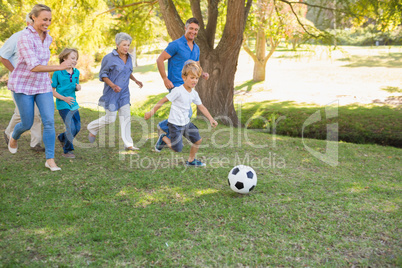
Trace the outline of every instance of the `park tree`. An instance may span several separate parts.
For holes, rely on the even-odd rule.
[[[197,18],[200,23],[200,28],[196,42],[199,46],[201,51],[200,62],[204,70],[210,74],[209,80],[200,79],[197,86],[197,90],[204,104],[215,118],[220,119],[223,123],[238,126],[240,125],[235,109],[233,100],[234,94],[234,79],[238,62],[238,58],[242,44],[243,38],[243,33],[249,11],[251,6],[252,0],[228,0],[223,2],[218,0],[209,0],[205,10],[202,10],[201,0],[191,0],[190,5],[193,17]],[[172,0],[159,0],[160,10],[166,25],[167,31],[172,39],[176,39],[180,37],[184,34],[184,21],[188,18],[182,18],[179,14]],[[216,35],[219,22],[223,20],[218,16],[224,14],[224,24],[222,35],[218,37]],[[218,11],[222,8],[222,4],[225,11],[221,13]],[[221,39],[215,44],[217,38]]]
[[[45,0],[40,3],[42,3],[48,6],[52,9],[52,24],[50,27],[50,34],[53,38],[51,49],[53,53],[59,53],[65,47],[75,47],[84,53],[94,53],[98,47],[105,43],[104,35],[109,26],[110,21],[109,18],[96,18],[99,11],[107,8],[105,0],[93,0],[71,1],[67,4],[63,1],[53,0]],[[33,0],[21,1],[11,0],[9,1],[1,1],[0,16],[0,26],[2,28],[0,40],[5,40],[14,33],[24,28],[25,24],[25,15],[30,12],[32,8],[38,2]]]
[[[281,1],[269,0],[258,0],[252,5],[244,34],[243,49],[250,55],[254,62],[253,81],[257,82],[265,80],[266,72],[266,66],[267,62],[283,39],[292,43],[294,50],[305,31],[297,21],[296,16],[301,20],[303,24],[311,28],[311,24],[305,19],[307,10],[307,6],[295,6],[294,10],[296,14],[293,14],[289,5]],[[266,52],[267,40],[269,44],[268,52]]]
[[[25,25],[25,17],[26,13],[23,12],[23,8],[22,1],[14,0],[10,0],[8,1],[0,1],[0,29],[1,27],[0,36],[0,40],[5,40],[9,37],[14,33],[20,31]]]

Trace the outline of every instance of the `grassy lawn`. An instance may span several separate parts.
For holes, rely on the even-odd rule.
[[[137,145],[141,145],[141,151],[132,154],[122,151],[117,124],[105,130],[104,138],[98,140],[98,146],[92,147],[86,141],[88,123],[100,115],[96,110],[80,109],[83,127],[76,140],[76,159],[70,160],[61,157],[62,149],[56,144],[56,160],[63,171],[52,173],[44,167],[44,154],[29,150],[29,135],[25,134],[20,140],[18,154],[10,155],[4,142],[0,142],[0,266],[8,267],[29,266],[89,266],[94,267],[105,266],[217,267],[268,266],[304,266],[317,267],[350,266],[377,267],[402,265],[401,227],[401,149],[376,145],[360,145],[343,142],[338,143],[338,166],[332,167],[317,159],[307,151],[301,139],[221,126],[211,132],[204,121],[197,120],[196,125],[200,128],[205,147],[200,149],[199,157],[209,165],[205,168],[195,169],[186,168],[183,164],[187,158],[190,147],[186,144],[182,153],[174,154],[165,149],[159,154],[152,150],[156,138],[155,127],[158,119],[144,123],[140,117],[133,117],[133,136]],[[239,195],[230,190],[227,183],[228,172],[236,164],[245,164],[253,167],[258,177],[257,186],[250,195]],[[12,101],[3,96],[1,100],[0,128],[5,129],[14,108]],[[325,152],[326,141],[307,139],[304,143],[318,152]],[[60,118],[56,113],[56,133],[60,133],[64,127]]]

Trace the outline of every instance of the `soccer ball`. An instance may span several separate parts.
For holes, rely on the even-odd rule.
[[[253,190],[257,183],[257,176],[255,172],[251,167],[242,165],[238,165],[233,168],[229,173],[228,178],[228,182],[231,189],[237,193],[246,194]]]

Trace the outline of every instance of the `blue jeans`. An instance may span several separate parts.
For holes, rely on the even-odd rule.
[[[58,139],[59,141],[64,143],[64,145],[63,149],[65,154],[69,152],[74,150],[73,144],[73,140],[80,130],[81,126],[80,117],[78,110],[79,109],[75,110],[63,109],[58,111],[63,120],[66,128],[66,131],[58,135]]]
[[[167,133],[165,134],[169,137],[170,137],[169,135],[170,133],[168,125],[168,120],[166,120],[168,119],[164,120],[158,123],[158,124],[163,131]],[[191,118],[192,114],[194,113],[192,113],[192,109],[190,106],[189,114],[189,118]]]
[[[13,91],[15,101],[17,105],[18,109],[20,113],[21,122],[16,125],[12,134],[13,139],[18,140],[23,133],[31,128],[34,120],[34,103],[36,103],[40,113],[44,127],[43,134],[43,141],[45,148],[46,159],[50,159],[54,158],[55,144],[54,110],[54,106],[53,93],[51,92],[33,95],[26,95],[22,93],[14,93]]]

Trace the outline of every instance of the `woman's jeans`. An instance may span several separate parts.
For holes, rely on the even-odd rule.
[[[58,140],[63,143],[64,143],[63,150],[65,154],[69,152],[74,150],[73,144],[73,140],[80,130],[81,126],[80,119],[80,115],[77,108],[77,110],[61,109],[63,110],[59,110],[59,113],[63,120],[66,128],[65,132],[58,135]]]
[[[44,93],[33,95],[26,95],[22,93],[17,93],[13,92],[15,101],[20,112],[21,122],[16,125],[12,134],[13,139],[18,140],[23,133],[31,128],[34,120],[34,104],[36,103],[40,113],[44,127],[43,134],[43,141],[45,148],[46,159],[50,159],[54,158],[55,144],[54,110],[53,92]]]

